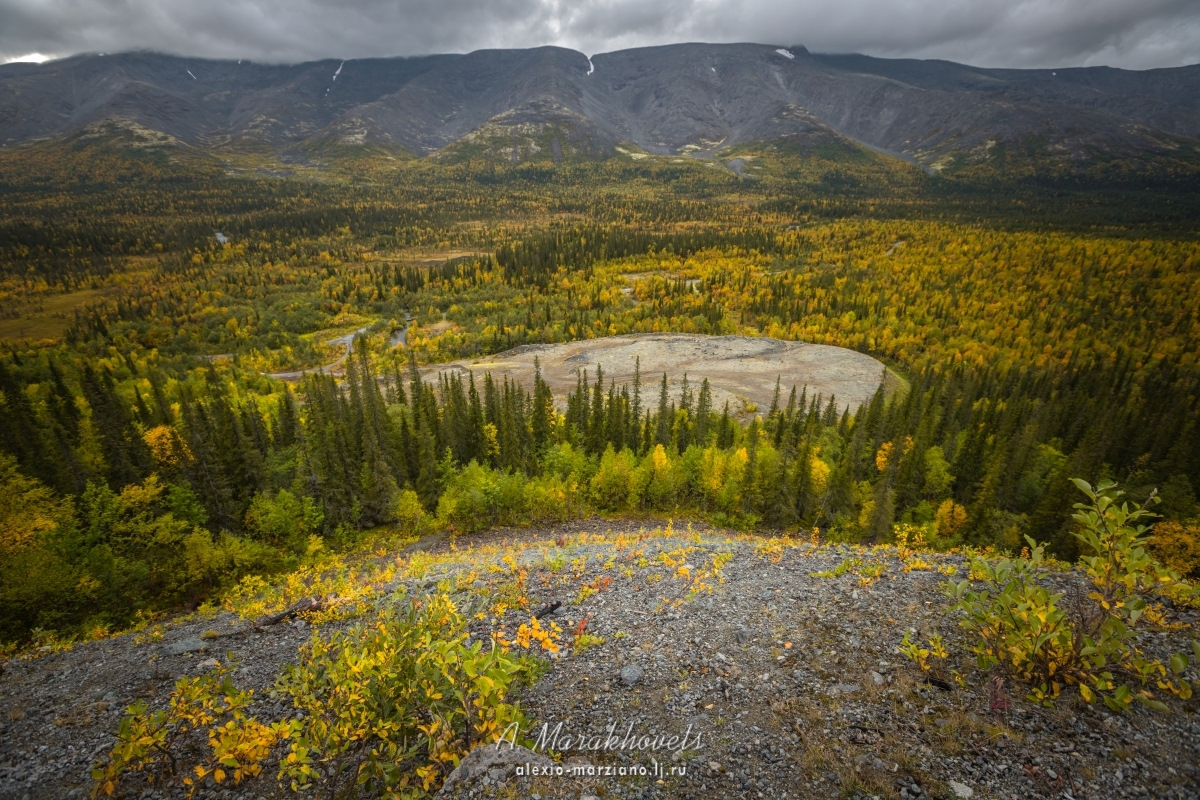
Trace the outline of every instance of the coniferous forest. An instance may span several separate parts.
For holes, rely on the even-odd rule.
[[[1156,553],[1183,576],[1200,571],[1200,305],[1200,247],[1194,225],[1200,205],[1187,175],[1125,176],[977,168],[938,176],[889,158],[745,148],[756,169],[747,177],[700,160],[659,158],[510,163],[485,157],[419,161],[348,148],[281,174],[263,154],[206,155],[83,139],[0,150],[0,640],[8,643],[121,630],[150,615],[209,602],[247,577],[287,573],[323,552],[351,549],[372,529],[472,534],[490,527],[546,524],[593,515],[696,516],[733,529],[812,535],[840,543],[885,543],[916,526],[932,546],[1020,551],[1028,534],[1070,560],[1080,544],[1069,530],[1075,478],[1116,480],[1134,500],[1161,497]],[[867,404],[850,409],[783,374],[770,406],[717,406],[708,383],[646,373],[620,386],[589,365],[567,396],[483,374],[430,376],[429,364],[536,344],[659,331],[769,337],[843,346],[881,359],[891,376]],[[340,361],[335,371],[270,377]]]

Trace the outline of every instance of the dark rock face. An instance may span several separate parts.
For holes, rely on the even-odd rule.
[[[804,151],[824,144],[855,148],[855,142],[933,164],[956,152],[983,158],[996,147],[1032,141],[1051,155],[1073,160],[1099,154],[1122,156],[1171,151],[1200,139],[1200,66],[1137,72],[1103,68],[1048,70],[986,70],[942,61],[889,60],[856,55],[814,55],[803,49],[751,44],[683,44],[621,51],[593,56],[555,47],[404,58],[318,61],[295,65],[262,65],[244,61],[210,61],[143,53],[83,55],[41,65],[0,65],[0,146],[86,131],[107,120],[144,135],[146,130],[196,146],[259,145],[284,150],[316,143],[386,144],[424,155],[456,143],[522,139],[532,144],[512,150],[514,159],[545,146],[556,161],[566,153],[605,153],[624,142],[652,153],[706,155],[722,147],[755,140],[794,140]]]

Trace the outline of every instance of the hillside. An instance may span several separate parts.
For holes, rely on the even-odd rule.
[[[0,793],[7,797],[78,797],[90,792],[89,765],[104,761],[124,708],[140,698],[161,709],[175,679],[228,668],[236,687],[256,691],[247,712],[266,722],[305,718],[285,695],[269,691],[286,665],[306,657],[309,637],[328,639],[356,624],[372,628],[377,612],[411,598],[449,590],[473,640],[506,639],[537,610],[561,602],[543,621],[559,651],[528,645],[550,661],[547,674],[517,695],[534,730],[563,723],[562,735],[598,735],[609,729],[697,737],[678,755],[611,748],[606,752],[559,746],[564,765],[654,766],[651,757],[682,774],[643,778],[518,778],[509,770],[456,778],[454,796],[629,797],[1057,797],[1194,796],[1199,780],[1195,702],[1173,702],[1170,714],[1140,709],[1120,716],[1066,694],[1052,710],[1025,701],[1020,684],[998,684],[974,668],[964,633],[940,586],[967,576],[967,558],[891,547],[814,546],[804,539],[748,537],[699,525],[655,527],[597,520],[530,530],[499,530],[480,538],[430,539],[268,588],[248,584],[220,606],[64,651],[9,663],[0,691],[4,712],[0,738]],[[1198,619],[1195,609],[1170,612],[1172,628],[1138,638],[1148,656],[1164,658],[1185,644]],[[262,776],[227,791],[205,780],[196,797],[291,797],[269,766]],[[925,672],[898,652],[907,630],[920,642],[941,634],[950,653]],[[267,616],[312,595],[336,602],[328,611],[262,626]],[[119,797],[175,797],[172,778],[146,793],[134,774],[122,779]],[[1049,585],[1067,591],[1084,580],[1078,572],[1050,572]],[[203,751],[180,747],[181,769]]]
[[[989,70],[948,63],[812,54],[799,47],[687,44],[587,56],[559,48],[271,66],[124,53],[0,69],[0,797],[286,797],[717,798],[1189,798],[1197,796],[1197,585],[1200,574],[1200,210],[1196,67],[1167,70]],[[540,722],[579,736],[630,724],[649,734],[703,736],[678,755],[582,752],[562,742],[504,756],[479,748],[516,723],[531,748]],[[625,770],[619,780],[513,775],[513,759],[549,767],[548,758]]]
[[[419,156],[455,145],[483,145],[483,152],[511,160],[608,156],[616,145],[632,145],[648,153],[704,155],[752,141],[788,141],[806,152],[854,152],[861,146],[897,154],[936,170],[966,163],[1035,158],[1071,163],[1118,158],[1192,160],[1200,133],[1200,66],[1135,72],[1105,68],[1050,70],[986,70],[952,63],[813,54],[799,46],[683,44],[586,55],[566,49],[488,50],[459,55],[315,62],[287,66],[181,58],[148,53],[82,55],[41,65],[0,65],[0,143],[6,145],[96,131],[98,122],[116,121],[203,149],[266,148],[298,157],[315,147],[376,145]]]

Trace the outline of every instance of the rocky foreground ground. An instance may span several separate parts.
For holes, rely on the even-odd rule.
[[[926,554],[902,559],[895,549],[817,546],[798,540],[738,536],[706,528],[651,530],[644,524],[595,521],[549,529],[496,532],[474,542],[436,540],[376,559],[345,576],[362,586],[361,597],[378,606],[402,583],[410,592],[428,591],[441,578],[473,572],[478,576],[455,599],[472,610],[472,634],[484,638],[500,627],[510,632],[535,609],[562,602],[547,619],[563,628],[564,651],[551,660],[551,670],[519,699],[535,730],[559,731],[559,763],[532,752],[473,753],[442,790],[445,797],[552,798],[1029,798],[1200,797],[1200,704],[1174,700],[1168,713],[1138,707],[1123,716],[1084,702],[1070,689],[1052,710],[1029,703],[1021,688],[976,671],[966,637],[940,588],[952,573],[959,581],[968,574],[962,556]],[[122,711],[139,697],[162,705],[176,679],[235,657],[237,685],[257,691],[253,711],[260,719],[281,720],[296,713],[268,693],[276,677],[314,630],[304,618],[258,628],[246,617],[295,601],[285,590],[260,603],[233,604],[234,611],[192,615],[152,628],[7,663],[0,679],[0,798],[85,798],[92,790],[90,767],[109,752]],[[1186,650],[1197,633],[1197,613],[1174,610],[1171,629],[1148,631],[1139,643],[1150,656]],[[267,772],[236,787],[202,784],[195,797],[255,800],[295,796]],[[896,651],[907,630],[920,642],[939,632],[951,653],[925,673]],[[128,797],[183,797],[178,786],[125,783]],[[527,608],[505,611],[495,605],[521,571]],[[581,620],[602,642],[583,649],[569,647]],[[650,751],[641,737],[674,737],[685,743]],[[317,623],[322,633],[363,621],[360,615]],[[562,747],[562,736],[585,736],[585,749]],[[1049,579],[1066,587],[1079,576],[1063,572]],[[520,775],[526,764],[562,774]]]

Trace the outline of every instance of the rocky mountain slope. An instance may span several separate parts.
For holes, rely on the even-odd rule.
[[[553,157],[608,154],[619,143],[660,154],[702,154],[752,140],[794,140],[805,152],[821,146],[866,147],[893,152],[939,168],[952,158],[981,159],[1007,149],[1032,150],[1066,160],[1190,153],[1200,137],[1200,66],[1135,72],[1105,68],[1050,70],[983,69],[945,62],[812,54],[799,46],[679,44],[594,55],[553,47],[406,58],[330,60],[293,65],[265,65],[244,61],[215,61],[141,53],[82,55],[49,63],[0,65],[0,144],[7,146],[95,129],[96,123],[113,120],[201,147],[251,146],[285,150],[329,143],[387,145],[421,156],[460,142],[519,142],[506,153],[520,160],[549,147]]]
[[[269,691],[279,671],[315,631],[322,636],[371,619],[371,607],[397,602],[392,592],[402,587],[412,596],[433,591],[440,580],[465,576],[452,597],[469,614],[471,635],[481,640],[529,619],[530,609],[563,603],[543,619],[561,625],[564,648],[551,659],[550,671],[519,697],[536,735],[543,722],[568,734],[603,735],[611,726],[648,735],[688,735],[687,748],[658,751],[558,747],[564,768],[583,768],[576,776],[516,776],[511,760],[471,758],[476,770],[459,770],[443,795],[456,797],[795,798],[1035,798],[1195,797],[1200,783],[1200,734],[1195,701],[1173,701],[1167,713],[1143,708],[1116,715],[1067,691],[1054,709],[1026,702],[1023,689],[979,673],[941,587],[950,575],[967,575],[962,556],[903,553],[891,547],[814,546],[803,540],[740,536],[701,525],[650,529],[636,523],[593,521],[537,530],[500,531],[467,541],[430,540],[359,567],[340,591],[358,591],[359,613],[257,626],[249,620],[296,601],[285,593],[269,594],[271,605],[243,600],[228,611],[199,614],[29,660],[9,661],[0,685],[0,796],[19,799],[86,797],[92,786],[88,768],[106,757],[124,708],[140,698],[161,709],[177,677],[204,673],[234,659],[237,686],[256,690],[250,712],[267,722],[297,718],[300,712]],[[233,787],[203,780],[197,798],[281,798],[298,796],[276,781],[273,761],[262,776]],[[1185,647],[1198,622],[1194,610],[1171,614],[1172,628],[1146,633],[1137,644],[1155,658]],[[907,630],[920,642],[941,633],[951,654],[924,672],[896,651]],[[183,796],[170,778],[153,788],[131,778],[122,784],[118,796],[151,798]],[[1061,571],[1049,578],[1057,591],[1078,588],[1079,574]],[[512,595],[514,580],[526,594],[527,611],[497,605]],[[631,777],[587,773],[588,765],[639,771]],[[589,647],[571,646],[573,630],[595,636]],[[292,591],[313,591],[311,576]]]

